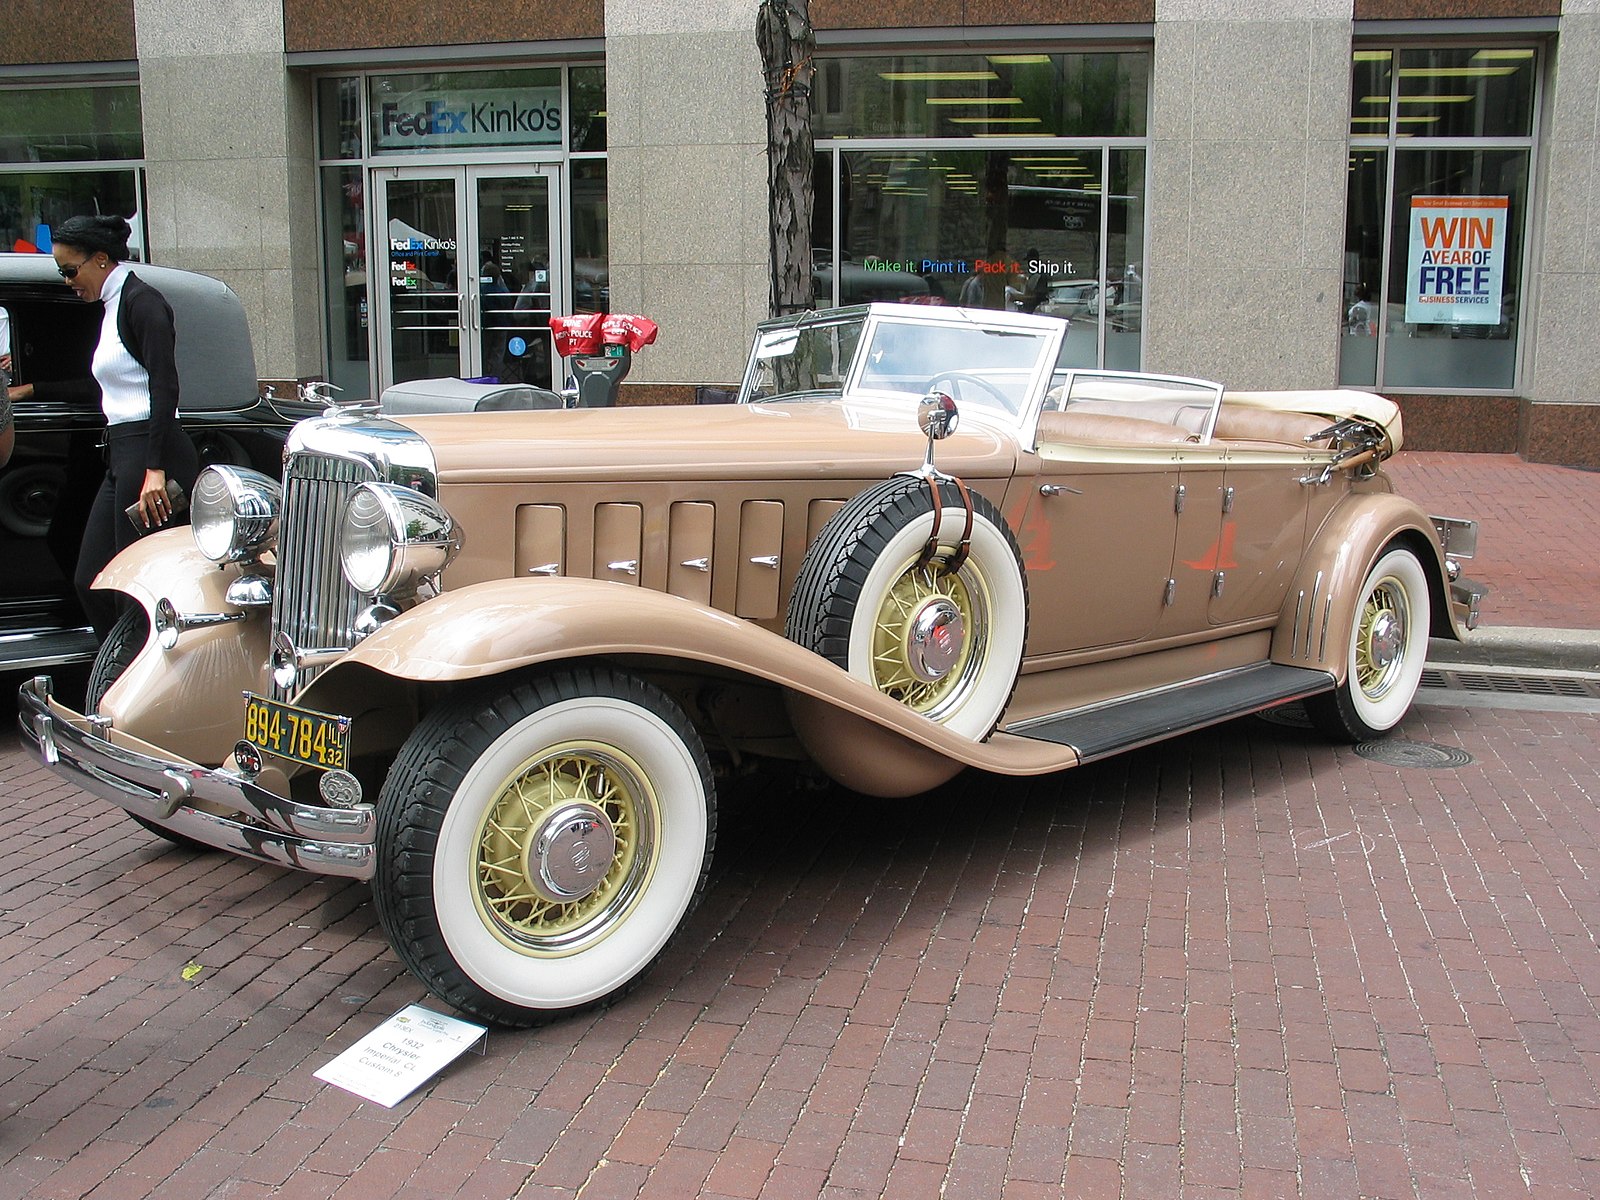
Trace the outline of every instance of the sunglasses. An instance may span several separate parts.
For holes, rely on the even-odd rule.
[[[60,276],[64,279],[69,281],[75,279],[81,269],[86,266],[90,265],[93,260],[93,255],[91,257],[75,265],[59,266],[59,264],[57,269]]]

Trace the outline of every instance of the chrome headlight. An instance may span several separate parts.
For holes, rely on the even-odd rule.
[[[341,529],[341,568],[346,579],[357,591],[371,595],[404,594],[421,581],[442,571],[459,548],[462,540],[449,514],[435,500],[403,486],[381,483],[365,483],[352,494],[346,505]]]
[[[191,526],[196,545],[207,558],[219,562],[246,561],[271,548],[277,536],[282,503],[282,492],[279,483],[262,473],[245,468],[213,465],[201,472],[195,484],[191,501]]]

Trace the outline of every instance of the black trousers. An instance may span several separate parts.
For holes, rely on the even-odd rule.
[[[119,613],[116,592],[92,590],[91,584],[100,571],[121,551],[149,531],[137,525],[126,516],[126,507],[137,502],[143,485],[148,439],[148,422],[140,421],[108,426],[106,449],[107,472],[91,506],[73,580],[83,608],[100,640],[104,641]],[[165,468],[168,478],[177,480],[188,495],[200,468],[194,445],[186,433],[175,428],[169,440]],[[188,522],[187,513],[168,525]]]

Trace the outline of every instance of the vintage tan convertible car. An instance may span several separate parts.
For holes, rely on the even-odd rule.
[[[683,923],[705,884],[716,830],[715,779],[750,761],[806,762],[867,796],[907,796],[971,767],[1018,775],[1054,771],[1296,699],[1335,737],[1371,739],[1401,722],[1418,686],[1429,635],[1452,637],[1474,620],[1476,590],[1455,576],[1476,531],[1396,496],[1378,463],[1400,445],[1398,410],[1381,397],[1345,391],[1235,394],[1200,380],[1055,369],[1066,323],[1046,316],[879,304],[768,322],[759,329],[737,405],[391,417],[369,410],[334,410],[293,430],[281,483],[240,468],[211,468],[195,489],[193,526],[140,540],[100,578],[133,601],[92,675],[87,716],[62,705],[43,676],[22,688],[20,724],[45,761],[166,838],[314,871],[367,879],[396,954],[443,1000],[494,1023],[522,1024],[616,997],[640,977]]]

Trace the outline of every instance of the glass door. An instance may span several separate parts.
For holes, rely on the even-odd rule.
[[[553,386],[553,348],[548,320],[565,300],[560,284],[559,222],[554,221],[555,167],[386,167],[375,170],[378,226],[386,249],[385,284],[376,289],[380,335],[379,388],[416,379],[451,377]]]
[[[478,256],[477,302],[469,316],[469,327],[476,354],[472,369],[476,375],[506,382],[524,382],[548,389],[558,385],[552,374],[554,355],[549,320],[559,297],[555,284],[557,223],[551,220],[552,167],[538,172],[522,167],[468,169],[468,183],[473,196],[474,229],[471,237]]]
[[[383,345],[379,360],[379,389],[414,379],[461,375],[466,315],[461,301],[460,250],[464,240],[461,171],[408,168],[378,170],[377,232],[385,253],[369,255],[370,268],[380,275],[373,291],[379,307],[379,331]]]

